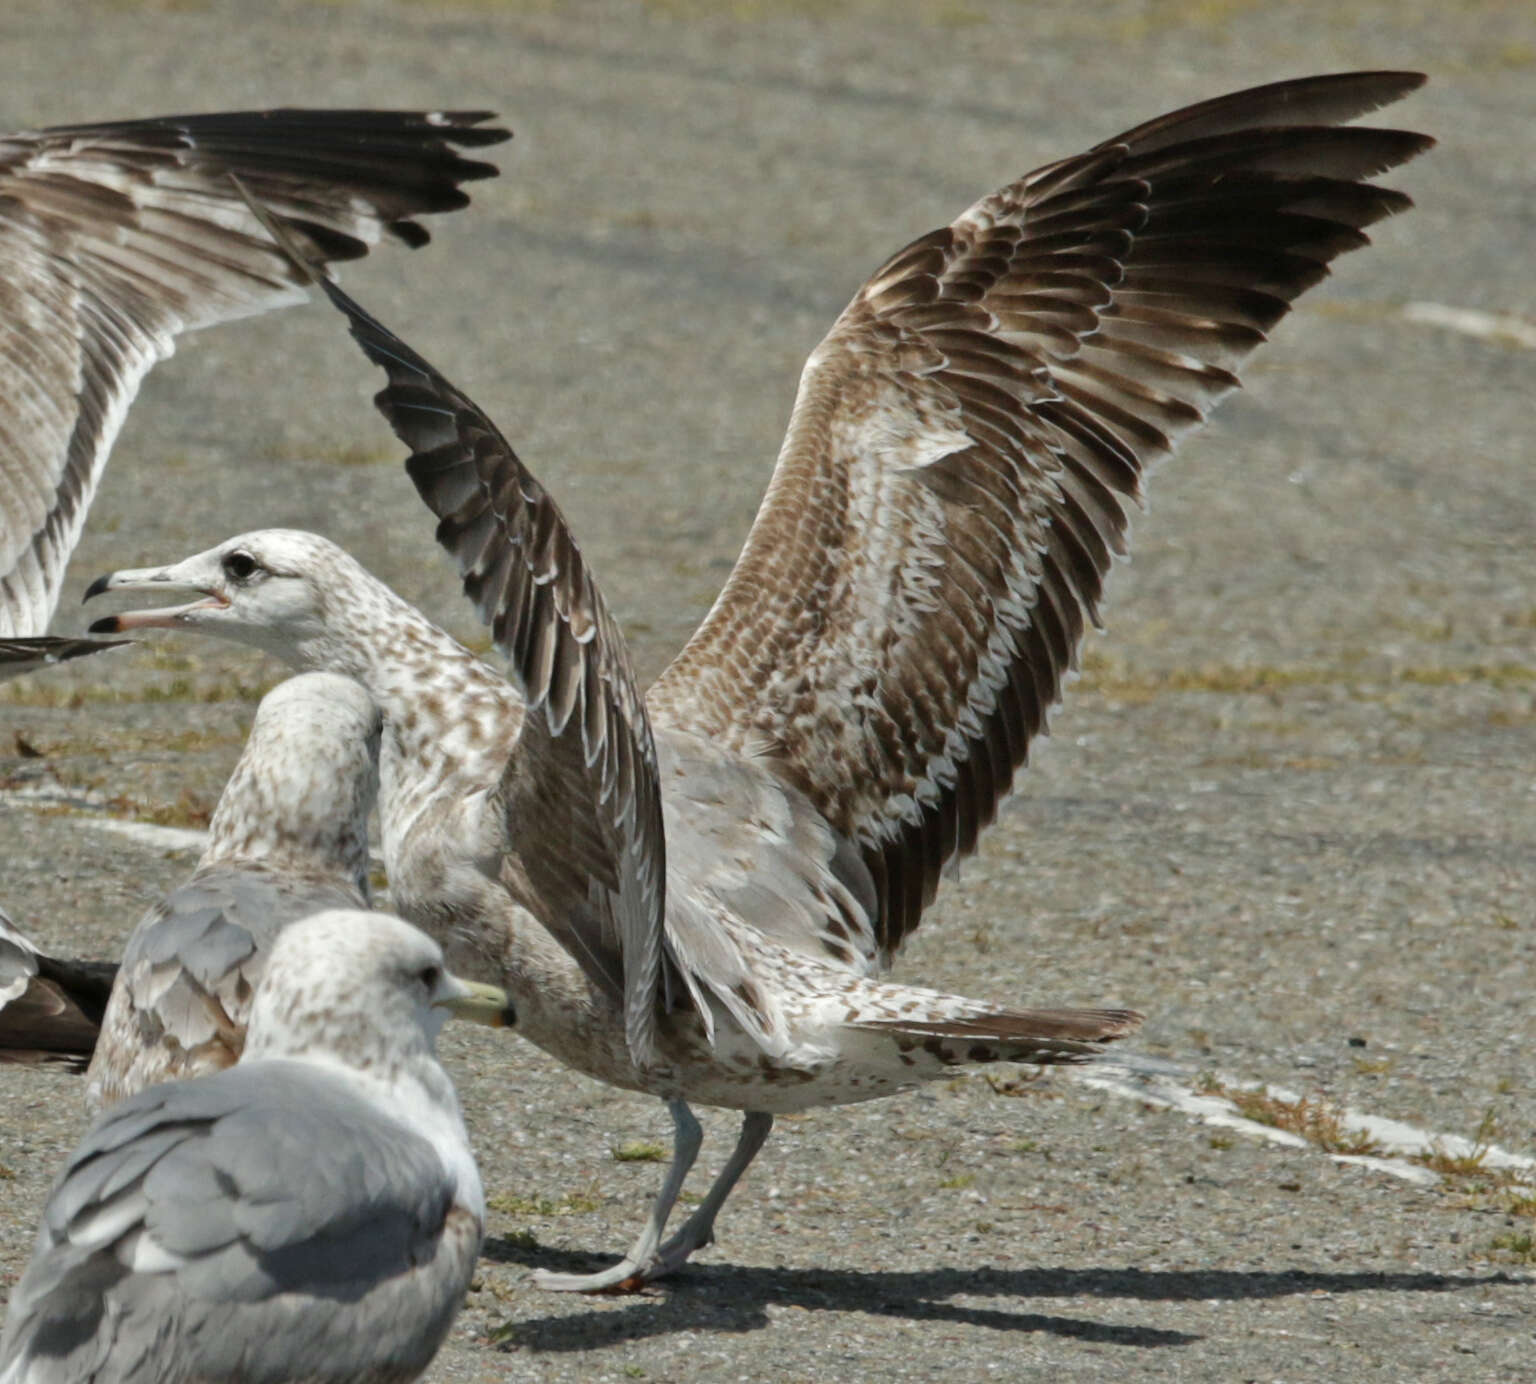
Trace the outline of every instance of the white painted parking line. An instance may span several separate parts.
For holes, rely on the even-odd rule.
[[[1216,1091],[1202,1092],[1192,1086],[1193,1073],[1162,1062],[1147,1063],[1133,1058],[1129,1061],[1104,1061],[1073,1070],[1068,1074],[1084,1085],[1126,1099],[1176,1110],[1204,1123],[1289,1147],[1317,1147],[1302,1135],[1246,1117],[1232,1100]],[[1369,1168],[1419,1185],[1437,1185],[1441,1174],[1411,1159],[1416,1155],[1444,1155],[1451,1158],[1479,1158],[1479,1166],[1492,1170],[1529,1170],[1536,1186],[1536,1159],[1455,1135],[1429,1131],[1392,1119],[1340,1105],[1330,1107],[1342,1128],[1370,1137],[1379,1150],[1370,1154],[1327,1153],[1335,1162]],[[1299,1104],[1305,1097],[1288,1088],[1262,1083],[1254,1084],[1218,1077],[1218,1085],[1228,1090],[1261,1092],[1282,1103]]]
[[[1477,309],[1464,308],[1428,301],[1413,301],[1403,306],[1401,315],[1408,321],[1443,328],[1482,339],[1527,349],[1536,349],[1536,321],[1513,314],[1492,313]]]

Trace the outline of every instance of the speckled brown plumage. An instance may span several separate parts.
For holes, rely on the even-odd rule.
[[[1017,181],[893,257],[859,292],[807,364],[778,467],[736,570],[694,639],[642,703],[619,635],[555,505],[481,409],[333,284],[325,287],[389,382],[377,402],[413,454],[407,466],[513,672],[521,698],[333,547],[310,535],[253,532],[169,568],[113,574],[99,588],[169,586],[207,594],[193,605],[98,622],[99,633],[171,624],[253,642],[303,667],[332,667],[364,682],[386,716],[381,804],[388,864],[402,911],[442,939],[455,964],[498,968],[529,1038],[592,1076],[666,1097],[676,1128],[675,1162],[643,1234],[623,1261],[600,1274],[545,1283],[592,1290],[634,1286],[674,1269],[712,1236],[715,1214],[780,1112],[875,1097],[972,1060],[1080,1061],[1134,1029],[1140,1016],[1120,1009],[1013,1009],[877,978],[932,897],[944,864],[974,847],[1058,697],[1149,468],[1237,382],[1232,370],[1336,254],[1366,242],[1360,228],[1408,203],[1367,179],[1427,147],[1424,137],[1340,124],[1416,88],[1413,75],[1369,72],[1280,84],[1180,111]],[[708,1195],[669,1242],[660,1235],[700,1140],[689,1099],[746,1110],[740,1142]],[[429,695],[442,706],[502,704],[504,731],[468,757],[453,748],[456,710],[433,731],[420,714]]]
[[[1165,116],[1018,180],[892,257],[857,294],[808,362],[778,466],[741,559],[704,624],[647,697],[655,724],[681,724],[771,764],[859,847],[879,890],[878,946],[888,957],[917,923],[948,861],[971,851],[1045,724],[1126,533],[1145,473],[1239,381],[1233,371],[1336,255],[1367,243],[1361,228],[1409,205],[1407,197],[1365,181],[1428,147],[1425,136],[1338,124],[1403,96],[1423,82],[1417,74],[1372,73],[1312,78],[1235,94]]]

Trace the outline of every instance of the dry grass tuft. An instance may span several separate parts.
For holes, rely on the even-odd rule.
[[[1296,1134],[1328,1153],[1350,1156],[1378,1155],[1383,1151],[1378,1141],[1363,1130],[1345,1125],[1343,1108],[1321,1097],[1286,1100],[1270,1094],[1266,1089],[1252,1090],[1228,1088],[1216,1083],[1212,1093],[1224,1095],[1246,1118],[1262,1124]]]
[[[616,1162],[645,1162],[656,1163],[667,1162],[669,1155],[667,1149],[662,1145],[653,1141],[635,1140],[612,1147],[611,1154]]]

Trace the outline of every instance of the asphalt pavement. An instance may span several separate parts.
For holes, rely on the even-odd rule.
[[[1021,1002],[1133,1004],[1150,1016],[1135,1051],[1174,1073],[1157,1086],[989,1070],[879,1103],[785,1120],[720,1219],[720,1240],[674,1282],[637,1299],[570,1300],[533,1289],[531,1268],[591,1267],[629,1243],[663,1169],[633,1146],[669,1138],[660,1103],[596,1086],[516,1039],[469,1033],[446,1041],[493,1206],[483,1268],[432,1380],[1496,1381],[1536,1377],[1536,1200],[1513,1162],[1536,1153],[1532,976],[1536,955],[1536,506],[1529,407],[1536,381],[1536,10],[1528,4],[1162,2],[704,3],[51,3],[11,0],[0,14],[0,129],[184,110],[303,104],[495,109],[517,134],[492,154],[504,171],[414,254],[387,248],[343,275],[349,289],[489,410],[562,504],[648,676],[684,641],[727,573],[765,485],[804,357],[866,274],[891,252],[1020,173],[1178,105],[1278,77],[1359,67],[1421,68],[1432,83],[1384,118],[1435,135],[1441,147],[1387,180],[1417,200],[1282,324],[1211,425],[1158,474],[1083,669],[1018,794],[903,954],[901,978]],[[79,592],[100,572],[179,558],[251,526],[320,529],[462,638],[479,634],[370,396],[380,384],[331,309],[318,305],[189,337],[139,394],[74,561],[58,631],[80,629]],[[283,670],[243,650],[169,636],[0,690],[0,899],[18,921],[61,952],[113,955],[139,913],[196,858],[178,836],[110,830],[120,820],[193,830],[207,819],[260,694]],[[78,1082],[0,1069],[0,1292],[22,1268],[53,1170],[85,1126]],[[1295,1127],[1308,1109],[1390,1117],[1423,1133],[1419,1152],[1340,1163],[1316,1121],[1290,1144],[1199,1116],[1263,1083],[1286,1090],[1266,1115]],[[702,1177],[728,1149],[735,1117],[707,1111]]]

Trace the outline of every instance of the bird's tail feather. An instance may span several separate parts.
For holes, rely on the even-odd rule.
[[[1104,1045],[1130,1035],[1140,1026],[1143,1016],[1135,1011],[1120,1009],[1047,1008],[1043,1009],[980,1011],[954,1017],[913,1017],[855,1020],[848,1026],[865,1032],[890,1034],[903,1065],[946,1067],[1003,1060],[1047,1064],[1079,1063],[1102,1053]]]

